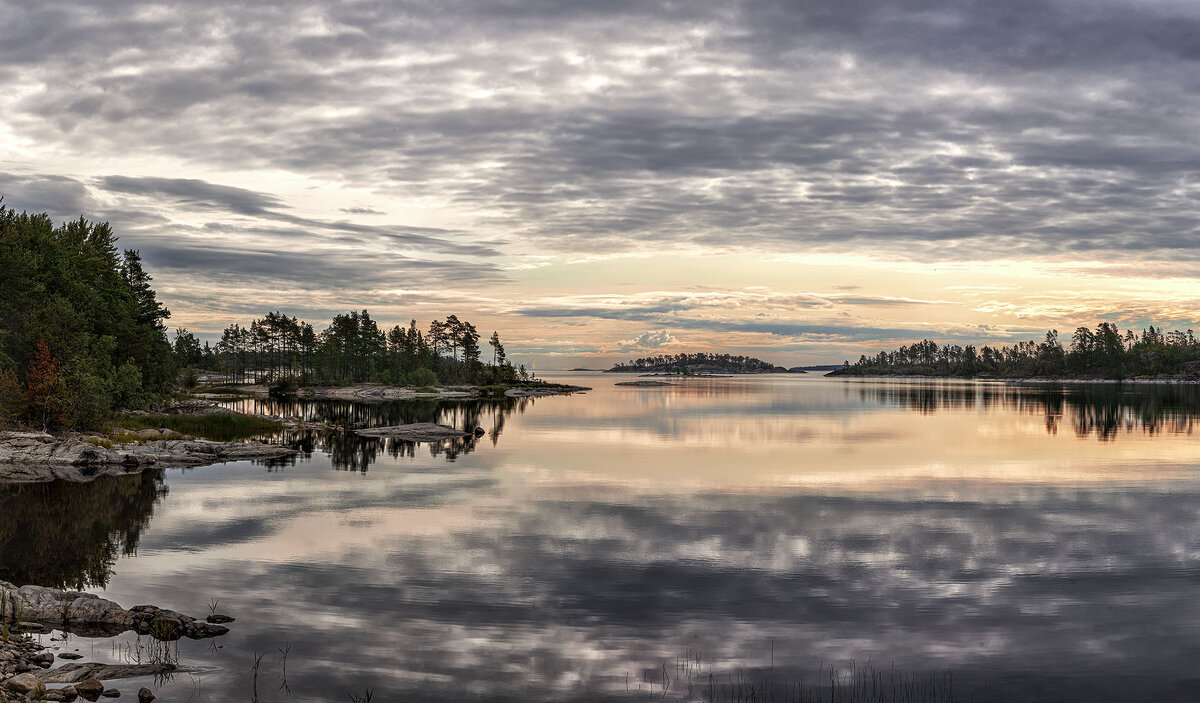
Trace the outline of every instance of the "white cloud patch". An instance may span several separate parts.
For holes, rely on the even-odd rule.
[[[667,329],[651,330],[633,339],[617,341],[617,346],[621,349],[655,349],[677,344],[678,341]]]

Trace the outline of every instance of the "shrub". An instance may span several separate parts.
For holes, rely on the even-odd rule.
[[[142,377],[140,369],[131,361],[127,361],[118,368],[113,376],[112,385],[112,401],[114,406],[118,408],[139,408],[145,405],[146,400],[142,384]]]
[[[296,377],[291,375],[282,376],[272,381],[268,386],[268,393],[271,397],[280,398],[294,396],[299,389],[299,383]]]
[[[65,386],[65,417],[68,425],[78,429],[97,429],[112,409],[108,385],[98,376],[77,366],[67,374]]]

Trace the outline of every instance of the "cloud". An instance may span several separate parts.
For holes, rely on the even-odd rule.
[[[660,329],[647,332],[635,338],[626,340],[621,340],[617,342],[617,346],[622,349],[656,349],[677,344],[678,340],[665,329]]]

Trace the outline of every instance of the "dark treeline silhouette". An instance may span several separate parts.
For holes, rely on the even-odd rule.
[[[889,352],[883,351],[872,357],[863,356],[845,369],[827,374],[858,376],[883,375],[971,377],[984,376],[1007,378],[1080,378],[1121,379],[1133,377],[1200,377],[1200,344],[1191,330],[1164,332],[1151,326],[1139,335],[1130,330],[1123,333],[1112,323],[1102,322],[1093,330],[1086,327],[1077,328],[1067,349],[1059,340],[1057,330],[1049,330],[1041,343],[1030,341],[1002,347],[942,345],[926,340]]]
[[[607,371],[612,372],[648,372],[689,374],[694,373],[765,373],[787,370],[756,358],[738,355],[707,353],[684,353],[640,358],[624,363],[620,363]]]
[[[1046,431],[1052,435],[1068,428],[1078,437],[1093,436],[1103,441],[1114,440],[1118,435],[1140,431],[1150,434],[1191,434],[1200,415],[1200,387],[1190,384],[1144,384],[1132,388],[1109,384],[1041,384],[1016,386],[1004,384],[966,384],[959,382],[896,382],[847,386],[846,393],[864,402],[899,407],[923,414],[930,414],[947,409],[988,411],[992,409],[1001,409],[1044,418]]]
[[[175,363],[163,322],[170,314],[157,299],[136,250],[117,251],[115,236],[107,223],[91,223],[82,218],[55,227],[47,215],[20,214],[0,204],[0,420],[24,421],[46,430],[64,426],[95,428],[112,410],[141,407],[170,393],[175,380]]]
[[[225,329],[217,345],[201,344],[194,334],[185,329],[177,329],[174,347],[180,365],[220,372],[232,383],[293,378],[302,385],[377,382],[421,386],[443,383],[502,384],[531,380],[524,365],[516,367],[509,361],[497,332],[493,332],[488,341],[491,351],[485,354],[480,347],[480,335],[474,325],[453,315],[432,322],[424,331],[412,319],[407,326],[396,325],[385,332],[366,310],[337,315],[325,329],[318,333],[310,323],[274,311],[244,327],[235,323]]]
[[[135,554],[142,533],[148,525],[155,506],[167,493],[162,470],[152,469],[130,476],[101,476],[87,483],[57,482],[0,485],[0,580],[18,584],[33,584],[61,588],[81,589],[106,586],[111,575],[111,568],[119,556]]]

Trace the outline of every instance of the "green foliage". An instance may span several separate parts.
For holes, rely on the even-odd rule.
[[[170,315],[156,298],[137,251],[129,250],[119,255],[114,234],[107,223],[91,223],[82,218],[55,227],[47,216],[19,213],[0,205],[0,308],[0,366],[11,371],[26,389],[24,419],[46,427],[78,423],[95,424],[95,417],[113,407],[131,407],[145,403],[145,396],[163,396],[169,393],[175,381],[174,360],[162,321]]]
[[[111,411],[112,395],[108,384],[79,361],[75,361],[66,375],[64,387],[64,413],[67,426],[83,430],[98,429]]]
[[[280,398],[284,398],[296,395],[300,385],[297,378],[292,375],[286,375],[273,380],[268,386],[268,393],[271,397]]]
[[[134,409],[143,407],[146,402],[146,395],[143,389],[141,371],[138,366],[131,361],[126,361],[116,371],[112,380],[111,392],[114,407],[124,409]]]
[[[764,373],[776,370],[777,366],[756,358],[738,355],[707,353],[682,353],[671,355],[662,355],[641,358],[618,364],[608,371],[613,372],[649,372],[690,374],[707,372],[712,373],[726,372],[741,373]]]
[[[180,385],[186,389],[194,389],[197,385],[199,381],[199,376],[198,369],[193,365],[189,365],[184,368],[180,374]]]
[[[1086,378],[1119,379],[1131,377],[1194,377],[1200,374],[1200,345],[1191,330],[1165,333],[1151,326],[1140,335],[1128,330],[1123,335],[1114,324],[1102,321],[1094,330],[1080,326],[1074,333],[1068,350],[1058,340],[1058,330],[1049,330],[1043,342],[1028,341],[998,348],[951,345],[942,345],[926,340],[872,357],[862,356],[858,362],[830,375],[988,376],[1007,378]]]

